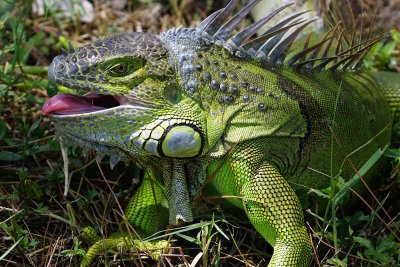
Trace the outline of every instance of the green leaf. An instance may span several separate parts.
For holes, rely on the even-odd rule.
[[[398,149],[389,149],[385,150],[385,151],[383,155],[386,157],[394,158],[396,159],[400,158],[400,150]]]
[[[363,215],[365,214],[361,211],[357,211],[352,217],[352,223],[355,224],[355,223],[370,222],[373,218],[373,216],[369,215]]]
[[[399,43],[400,43],[400,32],[394,29],[393,29],[389,32],[391,32],[391,35],[393,39],[394,40]]]
[[[18,161],[22,159],[21,155],[18,154],[13,152],[7,151],[1,151],[0,154],[0,161]]]
[[[227,240],[229,240],[229,238],[216,223],[214,226],[214,228]]]
[[[174,228],[174,230],[169,232],[166,234],[159,235],[157,234],[164,232],[162,231],[161,231],[150,236],[144,239],[144,241],[152,241],[167,237],[174,235],[180,234],[184,232],[190,231],[202,228],[210,225],[217,222],[226,222],[223,220],[218,220],[214,222],[206,221],[201,222],[183,226],[181,227]]]
[[[3,138],[5,134],[7,129],[6,124],[4,120],[1,120],[0,123],[0,140]]]
[[[329,195],[325,193],[321,190],[311,188],[309,191],[309,193],[315,193],[317,196],[328,199],[331,197]]]
[[[42,118],[41,116],[40,118],[35,121],[31,126],[29,130],[27,135],[30,136],[31,136],[31,133],[35,130],[37,129],[41,122]]]
[[[367,248],[368,249],[373,249],[373,245],[371,241],[365,238],[356,236],[352,238],[354,239],[353,240],[363,246]]]
[[[383,43],[381,42],[377,42],[379,43],[374,44],[369,51],[368,54],[374,54],[378,53],[379,49],[380,51],[383,46]]]
[[[327,263],[331,264],[335,266],[342,267],[346,267],[348,266],[347,262],[347,258],[345,258],[342,260],[341,260],[337,258],[332,258],[327,260]]]
[[[22,236],[21,238],[14,243],[5,253],[0,256],[0,261],[4,259],[14,248],[18,245],[23,238]]]
[[[376,251],[380,253],[386,252],[387,251],[391,249],[395,246],[395,242],[382,238],[380,238],[376,247]]]
[[[395,49],[397,44],[395,44],[397,43],[393,41],[391,42],[390,42],[384,45],[383,50],[382,48],[381,55],[385,58],[389,58]]]
[[[22,179],[23,180],[19,185],[20,190],[28,197],[32,199],[38,200],[39,199],[43,196],[43,193],[40,186],[37,182],[23,177],[27,175],[27,174],[23,172],[19,172],[18,174]]]
[[[341,190],[333,197],[333,201],[332,202],[334,207],[335,207],[341,203],[348,192],[356,183],[358,183],[362,176],[364,176],[371,167],[379,160],[386,150],[387,146],[381,150],[382,149],[378,149],[370,158],[358,171],[350,180],[346,182]]]
[[[187,235],[181,234],[175,234],[180,237],[181,237],[181,238],[193,243],[198,244],[198,242],[196,238],[191,237]]]
[[[384,239],[380,239],[376,248],[372,247],[373,248],[368,248],[364,253],[368,258],[379,261],[382,263],[385,263],[385,266],[389,264],[391,259],[386,250],[390,250],[394,244],[393,242]]]
[[[48,83],[46,87],[48,96],[51,97],[57,94],[58,92],[58,87],[56,83],[52,81],[48,81]]]

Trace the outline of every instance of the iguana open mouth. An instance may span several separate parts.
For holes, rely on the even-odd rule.
[[[72,115],[88,113],[94,112],[111,108],[123,105],[136,105],[123,96],[115,96],[99,94],[88,93],[87,95],[81,96],[69,94],[57,94],[56,96],[49,98],[43,106],[42,111],[44,115]]]

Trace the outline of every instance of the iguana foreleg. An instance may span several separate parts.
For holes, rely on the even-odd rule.
[[[311,246],[304,223],[303,212],[299,200],[294,191],[278,171],[272,166],[265,162],[260,167],[257,173],[254,177],[248,177],[240,190],[240,194],[243,198],[243,205],[249,219],[257,230],[274,248],[274,252],[269,265],[270,267],[274,266],[308,266],[311,254]]]
[[[210,174],[217,169],[218,165],[223,164],[215,176],[210,185],[220,194],[224,196],[240,196],[237,198],[228,198],[228,201],[238,207],[242,206],[251,222],[259,233],[274,247],[274,252],[268,267],[287,266],[295,266],[297,267],[308,266],[311,255],[311,244],[305,227],[302,208],[299,200],[294,191],[280,173],[269,163],[265,159],[263,154],[253,150],[246,149],[245,145],[237,149],[229,158],[211,164],[208,170]]]
[[[125,215],[128,221],[133,227],[146,236],[153,234],[157,231],[166,229],[168,225],[169,208],[166,193],[164,187],[154,178],[147,172],[146,173],[141,184],[129,202],[125,210]]]

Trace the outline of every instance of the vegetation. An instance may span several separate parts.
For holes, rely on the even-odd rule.
[[[41,116],[40,109],[47,97],[55,95],[59,90],[63,90],[47,80],[47,67],[53,57],[59,53],[61,47],[67,48],[69,40],[76,47],[101,36],[115,32],[141,30],[156,32],[178,25],[193,26],[210,11],[220,7],[210,1],[131,1],[121,10],[109,8],[108,1],[94,1],[96,13],[92,23],[80,22],[82,11],[79,1],[70,0],[65,11],[53,6],[45,7],[43,17],[32,13],[32,0],[13,1],[7,0],[0,3],[0,219],[0,266],[78,266],[87,245],[79,239],[80,231],[86,226],[92,226],[107,236],[118,229],[118,222],[122,220],[122,210],[137,186],[141,173],[134,163],[118,164],[112,171],[107,158],[97,159],[92,152],[70,146],[63,148],[54,134],[49,119]],[[315,266],[400,266],[400,201],[398,197],[400,186],[400,150],[386,149],[373,155],[360,171],[362,173],[370,168],[373,162],[382,157],[391,159],[391,169],[384,173],[385,179],[373,188],[374,196],[368,195],[356,206],[343,208],[338,204],[348,193],[340,177],[333,177],[337,183],[327,190],[317,192],[331,201],[331,211],[323,218],[311,211],[306,211],[306,217],[312,222],[308,226],[313,241]],[[210,211],[192,224],[162,234],[174,241],[171,248],[160,258],[166,265],[175,266],[179,264],[210,266],[229,264],[256,266],[265,266],[272,250],[247,221],[242,221],[243,216],[216,211],[214,215]],[[365,64],[368,68],[400,72],[400,33],[393,29],[391,41],[377,43],[366,57]],[[145,252],[140,254],[133,250],[131,260],[124,261],[126,265],[156,266],[158,262]],[[113,265],[113,259],[110,255],[99,259],[99,266],[106,262]],[[69,156],[66,164],[62,158],[64,152]]]

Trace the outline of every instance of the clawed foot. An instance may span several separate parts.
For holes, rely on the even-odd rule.
[[[133,240],[129,235],[125,235],[115,234],[109,238],[100,240],[100,239],[95,230],[90,227],[87,227],[83,229],[81,236],[82,239],[92,244],[86,253],[81,263],[80,267],[85,267],[89,266],[92,262],[99,254],[107,252],[117,253],[132,252],[143,252],[145,253],[154,259],[157,260],[162,253],[164,253],[165,249],[169,246],[169,242],[165,240],[157,241],[153,242],[145,241],[138,239]]]

